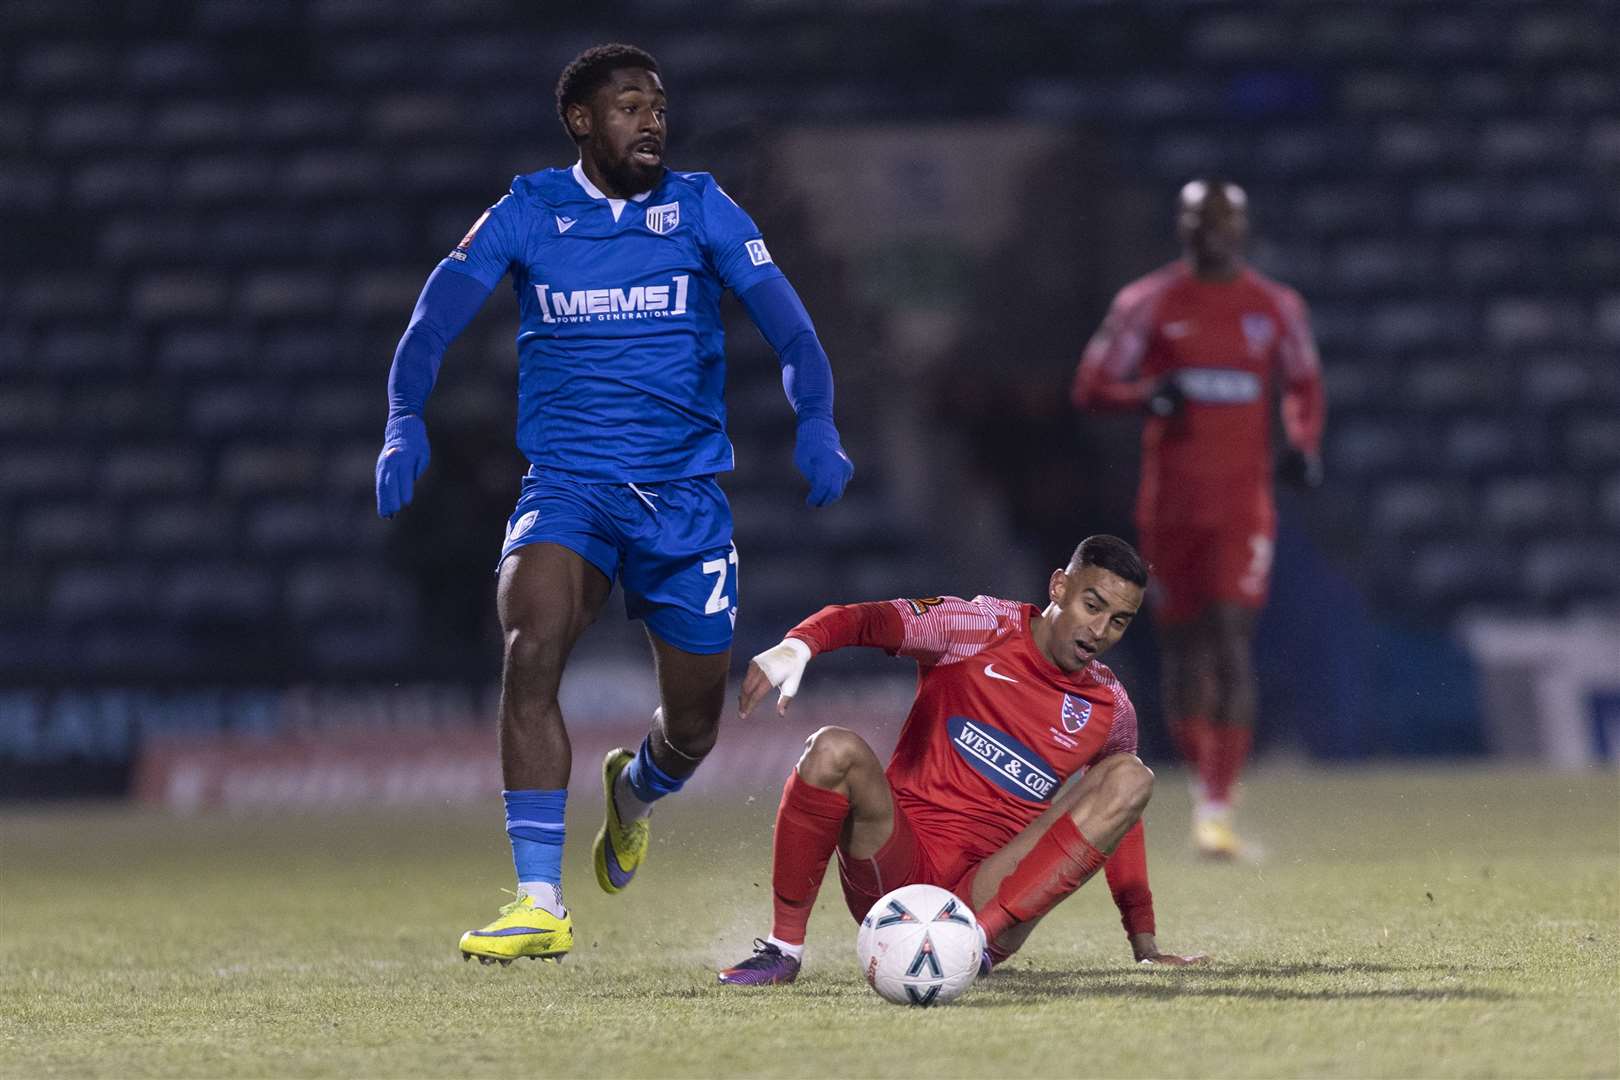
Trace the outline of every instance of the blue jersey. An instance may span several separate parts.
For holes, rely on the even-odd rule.
[[[667,171],[654,190],[630,200],[609,199],[595,188],[577,164],[570,169],[548,169],[515,178],[508,194],[483,214],[441,266],[470,276],[491,288],[509,272],[520,304],[518,446],[533,465],[593,481],[653,482],[726,472],[734,466],[723,397],[725,366],[720,301],[724,289],[740,293],[766,279],[780,277],[755,224],[709,174]]]

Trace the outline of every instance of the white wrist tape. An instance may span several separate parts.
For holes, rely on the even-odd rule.
[[[800,639],[790,637],[753,657],[753,661],[785,698],[796,697],[805,668],[812,656],[809,646]]]

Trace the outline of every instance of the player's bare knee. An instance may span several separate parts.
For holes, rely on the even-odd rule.
[[[861,737],[848,729],[835,726],[826,726],[813,733],[806,742],[806,749],[797,766],[798,773],[806,782],[819,787],[832,787],[842,782],[863,758],[862,751],[871,754]]]
[[[504,673],[503,681],[509,685],[546,693],[553,697],[560,682],[565,654],[555,637],[526,626],[513,626],[506,631],[503,657]]]
[[[1116,791],[1116,796],[1124,805],[1126,811],[1133,819],[1140,816],[1151,799],[1155,779],[1153,771],[1134,755],[1118,754],[1109,759],[1117,762],[1109,781]]]
[[[719,727],[718,711],[700,707],[673,710],[666,708],[662,711],[660,732],[666,744],[679,755],[690,760],[700,760],[712,750],[718,739]]]
[[[1154,781],[1154,773],[1136,755],[1120,753],[1108,756],[1092,768],[1100,774],[1102,795],[1106,802],[1108,814],[1121,816],[1131,822],[1140,817],[1151,798]]]

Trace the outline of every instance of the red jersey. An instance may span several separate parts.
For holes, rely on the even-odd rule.
[[[1079,673],[1065,673],[1039,652],[1031,633],[1031,620],[1040,613],[1033,605],[979,595],[970,601],[950,596],[826,607],[788,632],[818,653],[851,645],[868,645],[918,661],[918,690],[886,770],[895,800],[919,831],[944,842],[939,855],[965,870],[1000,849],[1047,809],[1063,783],[1109,754],[1137,751],[1136,712],[1123,686],[1108,668],[1095,660]],[[1108,860],[1108,878],[1128,931],[1152,930],[1151,894],[1147,886],[1145,851],[1138,822]]]
[[[1172,418],[1149,417],[1144,426],[1142,469],[1136,511],[1137,525],[1145,529],[1158,525],[1235,526],[1269,531],[1273,527],[1271,421],[1273,397],[1281,387],[1285,438],[1301,451],[1318,453],[1324,419],[1319,360],[1301,297],[1293,290],[1247,268],[1228,282],[1201,281],[1185,261],[1177,261],[1128,285],[1117,295],[1103,324],[1086,347],[1070,395],[1077,407],[1140,408],[1162,378],[1173,376],[1186,397],[1182,410]]]

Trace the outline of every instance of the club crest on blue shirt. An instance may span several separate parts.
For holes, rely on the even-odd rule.
[[[1092,704],[1087,700],[1065,693],[1061,713],[1061,722],[1065,731],[1073,735],[1082,731],[1088,722],[1092,711]]]
[[[680,219],[679,208],[679,203],[671,203],[647,208],[645,222],[648,229],[657,234],[664,235],[673,231],[678,227]]]

